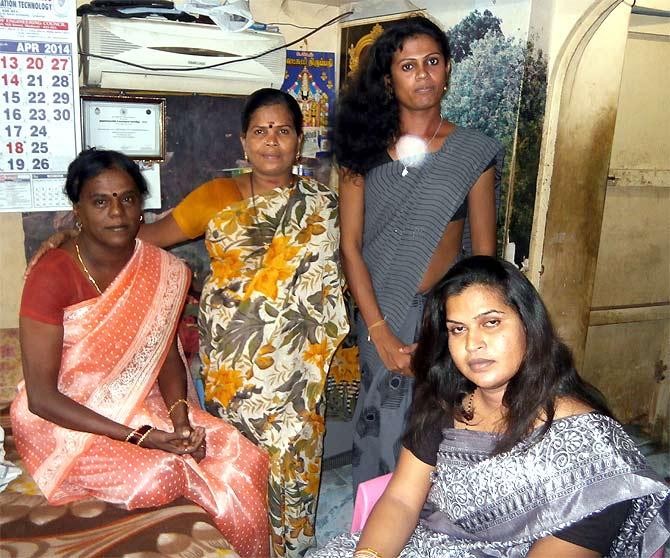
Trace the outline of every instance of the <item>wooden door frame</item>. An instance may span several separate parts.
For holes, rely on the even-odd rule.
[[[603,212],[609,164],[613,140],[616,114],[631,7],[620,0],[596,0],[574,26],[557,55],[548,84],[545,116],[529,262],[529,279],[539,288],[559,333],[572,349],[578,366],[582,363],[586,339]],[[608,56],[598,57],[598,63],[594,64],[593,58],[606,43]]]

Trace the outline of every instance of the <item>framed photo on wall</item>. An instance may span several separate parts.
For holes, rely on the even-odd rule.
[[[165,160],[165,98],[151,97],[124,97],[82,96],[82,141],[84,149],[95,148],[115,150],[121,152],[134,159],[160,162]]]

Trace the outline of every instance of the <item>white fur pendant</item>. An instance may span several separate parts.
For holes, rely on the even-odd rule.
[[[404,177],[408,175],[408,168],[405,166],[402,171],[401,174],[402,177]]]

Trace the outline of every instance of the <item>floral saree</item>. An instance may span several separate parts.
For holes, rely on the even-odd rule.
[[[223,534],[243,557],[268,555],[268,532],[265,508],[267,469],[267,455],[241,436],[235,428],[199,409],[191,392],[190,424],[205,427],[207,454],[198,464],[193,458],[145,448],[85,432],[66,429],[34,415],[28,408],[25,387],[21,385],[11,408],[12,427],[17,448],[33,478],[51,504],[58,505],[80,499],[94,497],[131,508],[161,506],[183,495],[210,513]],[[133,428],[146,424],[168,431],[173,430],[167,409],[158,387],[157,378],[173,340],[191,275],[182,262],[166,252],[138,240],[134,254],[124,268],[101,296],[81,302],[65,309],[63,321],[63,348],[57,388],[70,398],[108,418]]]
[[[433,484],[428,496],[428,513],[420,522],[400,556],[404,558],[521,558],[526,556],[534,542],[564,529],[618,502],[632,501],[629,512],[607,554],[610,558],[648,558],[667,541],[670,534],[670,489],[651,468],[618,423],[606,416],[590,413],[555,420],[546,434],[538,440],[537,433],[504,454],[492,455],[497,438],[491,434],[467,430],[446,429],[432,478]],[[345,558],[353,554],[359,535],[337,537],[312,557],[317,558]]]
[[[293,187],[276,189],[266,194],[239,201],[225,208],[210,221],[206,235],[206,245],[212,261],[211,273],[202,292],[200,310],[201,354],[205,384],[206,405],[209,411],[228,420],[251,440],[269,451],[270,458],[269,507],[273,552],[278,556],[301,556],[314,542],[314,522],[320,478],[322,441],[324,431],[323,398],[326,375],[334,351],[348,330],[342,294],[339,264],[338,198],[334,190],[313,180],[301,178]]]

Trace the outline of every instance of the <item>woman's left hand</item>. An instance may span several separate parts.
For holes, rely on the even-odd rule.
[[[414,353],[418,343],[413,343],[413,344],[400,347],[399,352],[403,354],[408,355],[411,357]],[[402,369],[398,371],[402,375],[410,377],[415,377],[410,365],[407,367]]]
[[[206,443],[205,435],[206,433],[204,427],[197,427],[193,428],[188,424],[183,424],[181,425],[175,425],[175,431],[181,435],[181,439],[178,443],[179,447],[191,455],[198,462],[205,457]]]

